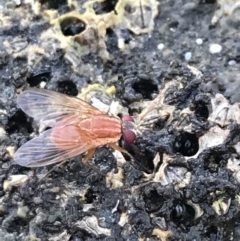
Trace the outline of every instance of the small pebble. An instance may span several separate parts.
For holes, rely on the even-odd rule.
[[[157,47],[160,51],[161,50],[164,48],[164,44],[160,43],[160,45],[159,43]]]
[[[230,60],[228,63],[228,65],[232,66],[236,65],[236,61],[234,60]]]
[[[184,55],[186,61],[189,61],[191,59],[192,55],[192,53],[190,52],[185,53],[185,57]]]
[[[202,45],[203,41],[201,38],[197,38],[196,41],[197,46],[198,45]]]
[[[209,48],[209,52],[212,54],[220,53],[222,50],[222,46],[218,44],[211,44]]]

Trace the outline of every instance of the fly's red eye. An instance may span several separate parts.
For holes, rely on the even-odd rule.
[[[134,119],[129,115],[124,115],[122,119],[124,121],[129,121],[134,122]]]
[[[130,145],[135,141],[136,137],[136,135],[133,131],[129,130],[124,130],[123,133],[123,138],[126,143]]]

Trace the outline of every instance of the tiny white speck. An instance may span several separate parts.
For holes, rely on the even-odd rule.
[[[46,86],[46,82],[44,81],[43,80],[40,84],[40,88],[44,88]]]
[[[116,212],[119,204],[119,200],[117,200],[117,202],[115,206],[112,210],[111,212],[114,213]]]
[[[164,48],[164,44],[160,43],[160,45],[159,43],[157,47],[160,51],[161,50]]]
[[[124,39],[119,39],[118,42],[118,47],[120,50],[124,50],[125,48],[125,44]]]
[[[34,3],[33,0],[24,0],[26,1],[22,0],[24,1],[18,0],[14,0],[16,4],[16,5],[25,4],[30,4],[28,3],[33,4]]]
[[[189,61],[191,59],[192,55],[192,53],[191,52],[187,52],[187,54],[186,52],[184,56],[186,61]]]
[[[231,60],[228,62],[229,63],[227,64],[231,66],[236,65],[236,61],[235,60]]]
[[[220,53],[222,50],[222,46],[218,44],[211,44],[209,48],[210,53],[213,54]]]
[[[15,0],[16,5],[20,5],[21,4],[21,0]]]
[[[196,44],[198,45],[202,45],[203,41],[203,39],[199,38],[196,39]]]

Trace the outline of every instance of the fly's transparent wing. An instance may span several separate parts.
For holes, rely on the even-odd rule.
[[[81,154],[91,149],[91,138],[83,133],[79,132],[78,126],[74,125],[61,126],[59,125],[56,129],[55,127],[44,132],[39,136],[33,139],[26,143],[18,149],[14,156],[14,161],[18,164],[23,166],[32,167],[38,167],[53,164],[73,157]]]
[[[81,118],[86,118],[87,116],[101,114],[99,110],[80,99],[75,97],[71,97],[60,93],[44,89],[30,88],[19,95],[17,99],[17,105],[27,114],[32,117],[36,120],[44,123],[50,127],[52,127],[59,121],[70,114],[76,114],[81,116]]]

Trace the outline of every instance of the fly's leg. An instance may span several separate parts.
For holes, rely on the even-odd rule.
[[[110,147],[118,151],[126,154],[132,159],[135,161],[134,157],[128,152],[126,152],[128,151],[122,148],[116,144],[115,143],[111,143],[107,145],[111,146]]]
[[[96,148],[95,148],[88,150],[88,151],[83,160],[83,163],[99,174],[102,176],[104,176],[96,167],[88,163],[88,162],[92,157],[94,154],[96,150]]]
[[[84,158],[83,163],[85,164],[90,168],[99,174],[104,177],[107,177],[102,173],[101,172],[101,171],[94,166],[88,163],[88,161],[94,154],[96,150],[95,148],[93,149],[91,149],[89,150]],[[119,181],[121,181],[120,179],[114,178],[115,179]]]
[[[52,171],[58,167],[59,167],[68,161],[68,160],[69,159],[65,160],[59,163],[49,170],[43,177],[38,180],[37,184],[38,184],[49,175]]]
[[[137,162],[148,174],[149,170],[140,163],[126,150],[122,148],[116,144],[115,143],[111,143],[107,145],[111,146],[110,147],[116,150],[126,154],[135,162]]]
[[[88,151],[83,160],[83,163],[86,164],[89,160],[90,159],[91,159],[94,154],[96,150],[96,148],[95,148],[88,150]]]

